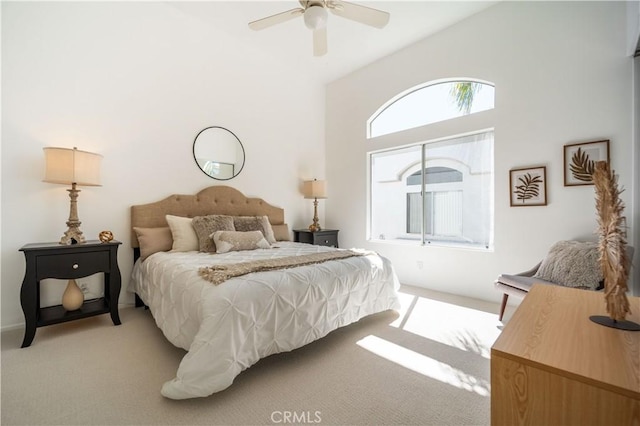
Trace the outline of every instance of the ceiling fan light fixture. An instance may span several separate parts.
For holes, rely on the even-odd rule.
[[[290,20],[298,16],[303,15],[305,26],[313,32],[313,48],[314,56],[324,56],[327,52],[327,35],[328,11],[337,16],[377,28],[384,28],[389,21],[390,13],[376,9],[341,0],[299,0],[300,7],[283,12],[250,22],[248,27],[254,30],[261,30]]]
[[[320,29],[326,27],[327,19],[327,12],[324,7],[315,5],[307,8],[304,12],[303,16],[306,27],[312,30]]]

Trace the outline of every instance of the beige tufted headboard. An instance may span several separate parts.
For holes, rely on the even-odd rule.
[[[260,198],[249,198],[234,188],[227,186],[212,186],[202,190],[194,195],[185,195],[175,194],[157,202],[131,206],[131,244],[133,248],[139,248],[139,243],[133,227],[151,228],[168,226],[165,218],[166,214],[187,217],[191,217],[215,214],[219,214],[235,216],[268,216],[271,225],[284,225],[284,210],[271,205]]]

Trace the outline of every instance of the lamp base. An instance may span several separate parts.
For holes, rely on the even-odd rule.
[[[77,207],[77,200],[79,191],[76,187],[76,183],[72,183],[72,188],[67,190],[69,192],[70,200],[70,213],[68,221],[66,223],[68,228],[61,239],[59,244],[67,245],[76,244],[85,242],[85,239],[79,227],[81,223],[78,218]]]
[[[70,222],[66,222],[69,227],[60,240],[60,244],[65,245],[70,245],[74,244],[85,243],[86,241],[81,230],[79,228],[80,222],[77,222],[77,224],[70,224]]]
[[[320,231],[321,229],[317,212],[317,208],[318,204],[317,198],[315,198],[314,201],[314,215],[312,224],[310,225],[308,229],[312,232]]]
[[[607,316],[598,316],[594,315],[589,317],[590,320],[598,324],[617,329],[628,331],[640,331],[640,324],[630,321],[625,320],[621,321],[616,321]]]

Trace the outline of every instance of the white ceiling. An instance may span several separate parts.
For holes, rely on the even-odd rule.
[[[289,66],[306,73],[318,83],[325,84],[443,29],[497,3],[497,1],[458,1],[454,0],[436,1],[352,1],[355,3],[390,12],[390,23],[383,29],[374,28],[330,14],[327,26],[328,40],[328,53],[321,57],[314,57],[312,50],[312,32],[305,27],[302,17],[259,31],[250,30],[247,24],[251,21],[299,7],[298,0],[278,1],[263,0],[259,1],[231,1],[175,2],[167,3],[194,18],[199,19],[243,43],[249,44]]]

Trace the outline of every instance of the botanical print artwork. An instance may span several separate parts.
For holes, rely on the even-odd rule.
[[[572,156],[570,166],[571,176],[577,180],[583,182],[592,182],[593,180],[592,176],[595,168],[595,161],[590,159],[589,155],[579,147]]]
[[[543,182],[541,177],[538,175],[533,175],[530,173],[525,174],[527,175],[517,177],[520,185],[516,185],[516,189],[515,192],[517,200],[522,201],[523,203],[527,200],[538,197],[540,193],[540,186]]]
[[[609,162],[609,140],[564,145],[564,186],[593,185],[593,176],[596,162],[601,161]]]
[[[546,205],[546,166],[529,168],[516,169],[510,170],[511,206],[533,206]]]

